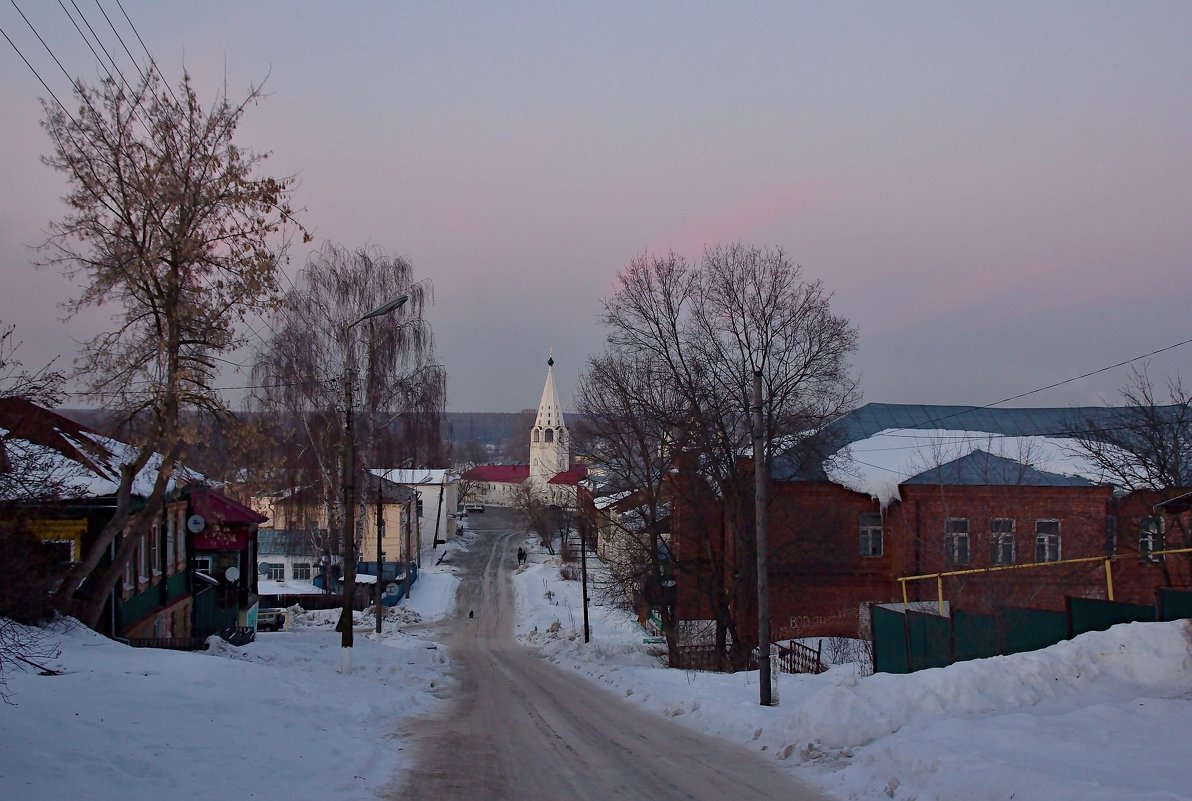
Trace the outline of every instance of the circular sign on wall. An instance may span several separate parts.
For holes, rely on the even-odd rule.
[[[187,521],[187,527],[190,532],[196,534],[201,532],[205,527],[205,521],[203,517],[197,514],[196,514],[189,517]]]

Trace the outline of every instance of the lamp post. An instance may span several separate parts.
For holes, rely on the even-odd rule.
[[[409,300],[409,296],[403,292],[349,324],[345,330],[345,355],[343,375],[343,385],[345,409],[345,428],[342,448],[343,534],[343,590],[341,620],[341,673],[347,674],[351,672],[351,650],[353,646],[353,635],[352,622],[355,585],[355,468],[354,451],[351,330],[361,322],[388,314],[398,309]]]

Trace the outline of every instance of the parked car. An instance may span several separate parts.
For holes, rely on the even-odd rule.
[[[280,608],[267,608],[258,610],[257,621],[257,630],[262,631],[279,631],[284,627],[285,621],[285,610]]]
[[[464,507],[466,512],[474,512],[481,513],[485,512],[485,506],[482,504],[468,504]]]

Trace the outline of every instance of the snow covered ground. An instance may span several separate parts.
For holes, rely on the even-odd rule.
[[[855,665],[840,665],[819,676],[781,676],[779,707],[760,707],[756,672],[725,675],[661,669],[638,625],[601,606],[590,607],[591,643],[583,644],[580,582],[560,580],[559,567],[535,552],[516,578],[519,600],[518,638],[563,668],[615,689],[620,696],[679,722],[770,755],[797,776],[840,798],[928,800],[1059,799],[1192,799],[1192,775],[1187,766],[1187,743],[1192,740],[1192,626],[1185,622],[1123,625],[1037,652],[970,662],[908,675],[862,676]]]
[[[44,677],[30,671],[7,675],[12,705],[0,704],[0,799],[15,801],[132,801],[238,799],[309,801],[372,799],[399,783],[411,759],[403,733],[413,719],[438,712],[444,702],[449,655],[425,624],[451,611],[458,581],[450,567],[426,566],[409,600],[387,612],[383,636],[376,638],[370,613],[357,614],[351,675],[340,675],[340,634],[334,630],[339,610],[292,614],[289,632],[259,633],[256,642],[238,649],[213,637],[214,649],[201,654],[128,648],[77,625],[56,626],[51,633],[61,654],[48,665],[64,675]]]
[[[566,670],[614,689],[628,701],[768,755],[794,774],[843,799],[1191,799],[1185,750],[1192,735],[1192,634],[1185,623],[1126,625],[1037,652],[974,662],[903,676],[861,676],[853,665],[840,665],[819,676],[781,676],[780,707],[759,707],[756,672],[722,675],[663,669],[636,625],[602,605],[591,607],[592,643],[583,644],[579,581],[564,581],[547,556],[531,548],[531,564],[517,572],[520,639]],[[368,614],[358,615],[353,674],[341,675],[335,611],[291,615],[290,631],[264,634],[244,649],[221,644],[203,655],[131,649],[79,628],[56,628],[62,654],[50,664],[65,675],[8,674],[8,689],[16,706],[0,703],[0,798],[39,801],[174,799],[372,799],[399,786],[412,754],[410,732],[418,719],[444,709],[450,653],[436,641],[433,622],[451,611],[457,580],[451,567],[427,561],[411,598],[388,612],[385,635],[375,638]]]

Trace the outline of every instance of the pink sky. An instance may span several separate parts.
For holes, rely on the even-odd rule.
[[[188,67],[201,88],[240,87],[268,76],[269,99],[248,114],[241,142],[273,153],[270,169],[300,176],[296,199],[316,237],[353,245],[369,242],[407,256],[435,285],[432,314],[454,410],[514,410],[536,404],[548,349],[553,346],[565,404],[585,359],[603,346],[598,313],[619,269],[645,250],[699,255],[703,245],[735,240],[784,248],[811,279],[821,278],[862,334],[855,362],[867,400],[983,404],[1192,337],[1186,300],[1192,239],[1192,108],[1186,100],[1192,69],[1192,6],[1179,3],[821,4],[611,3],[588,7],[539,3],[336,4],[284,2],[192,4],[127,0],[123,4],[168,76]],[[2,42],[0,197],[0,319],[17,324],[25,361],[34,366],[102,330],[103,313],[61,325],[56,304],[74,291],[60,273],[33,270],[30,245],[61,210],[62,182],[37,160],[47,149],[36,98],[46,93],[7,44]],[[19,3],[70,71],[92,79],[98,68],[60,8]],[[0,12],[0,24],[65,100],[66,81],[11,6]],[[1039,404],[1095,403],[1127,380],[1123,369],[1030,399]],[[1155,376],[1187,372],[1192,345],[1153,360]]]

